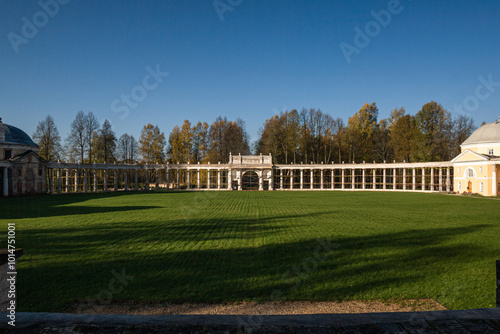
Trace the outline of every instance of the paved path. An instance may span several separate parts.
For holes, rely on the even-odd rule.
[[[392,313],[345,314],[297,315],[283,316],[277,315],[255,316],[216,315],[156,316],[130,315],[99,315],[48,313],[16,313],[16,333],[264,333],[372,333],[433,334],[440,333],[444,334],[479,333],[483,334],[500,333],[500,308],[472,310]],[[0,333],[10,333],[13,328],[6,323],[7,313],[0,313]]]

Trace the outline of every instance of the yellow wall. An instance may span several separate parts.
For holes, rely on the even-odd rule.
[[[471,192],[474,193],[480,194],[484,196],[493,196],[493,184],[498,187],[496,184],[498,183],[498,174],[500,170],[498,165],[495,167],[497,171],[497,182],[492,183],[493,166],[485,162],[484,164],[474,165],[468,165],[463,163],[454,166],[454,191],[460,193],[467,192],[467,188],[469,185],[469,181],[472,188]],[[464,174],[468,168],[475,170],[475,177],[468,177],[468,174]],[[481,182],[483,184],[483,188],[481,192]],[[460,190],[459,187],[459,182],[460,184]]]
[[[494,155],[499,156],[500,156],[500,145],[497,143],[485,146],[481,145],[482,146],[473,146],[467,147],[469,146],[463,146],[461,149],[462,152],[469,150],[482,154],[486,154],[487,155],[489,154],[489,150],[492,149],[494,150]]]

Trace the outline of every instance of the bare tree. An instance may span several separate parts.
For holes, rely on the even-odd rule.
[[[55,159],[60,159],[62,151],[61,140],[59,133],[52,116],[48,115],[44,120],[38,123],[35,133],[33,134],[33,138],[37,143],[40,147],[39,154],[42,158],[48,161],[51,161]]]
[[[453,122],[452,147],[452,156],[456,156],[460,153],[461,149],[460,147],[463,142],[470,136],[475,129],[474,120],[470,116],[462,115],[457,116],[459,117],[454,118]]]
[[[83,111],[79,111],[76,116],[75,120],[71,124],[71,131],[69,135],[66,140],[67,154],[79,156],[81,162],[84,162],[85,153],[87,149],[88,145],[86,134],[86,117]]]
[[[138,151],[138,147],[137,142],[134,137],[128,134],[124,134],[118,139],[117,150],[117,158],[125,163],[134,163],[137,159]]]
[[[99,130],[100,126],[97,117],[91,112],[89,112],[85,118],[85,123],[84,121],[85,127],[85,140],[87,144],[88,154],[88,158],[89,162],[92,162],[94,147],[95,141],[94,143],[94,138],[97,134],[98,129]]]

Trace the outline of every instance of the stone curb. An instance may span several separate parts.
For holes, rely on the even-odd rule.
[[[136,315],[118,315],[108,314],[104,315],[82,314],[48,313],[22,312],[16,313],[16,330],[35,326],[64,327],[74,325],[88,325],[109,327],[114,326],[154,326],[189,325],[212,326],[244,326],[248,324],[257,323],[261,326],[290,326],[313,327],[323,326],[344,327],[372,324],[400,323],[430,321],[463,320],[500,320],[500,308],[485,309],[446,311],[414,312],[380,313],[354,314],[326,314],[304,315],[270,315],[256,316],[234,315],[172,315],[158,316]],[[13,329],[7,323],[7,313],[0,313],[1,322],[0,329]]]

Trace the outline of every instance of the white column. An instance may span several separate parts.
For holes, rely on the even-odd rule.
[[[210,169],[208,169],[207,172],[207,190],[209,190],[211,185],[210,182],[211,184],[210,175],[211,177],[210,173]]]
[[[59,193],[59,195],[62,191],[62,186],[61,173],[61,169],[59,168],[57,168],[57,193]]]
[[[386,169],[387,168],[383,168],[383,188],[385,191],[386,187],[386,175],[387,177],[386,172],[387,174]]]
[[[293,177],[293,169],[290,169],[290,189],[293,189],[293,182],[294,184]]]
[[[314,187],[314,169],[311,169],[310,172],[310,189],[313,189]]]
[[[79,183],[78,185],[79,170],[77,169],[75,169],[75,183],[74,181],[75,188],[75,192],[78,192]]]
[[[448,192],[452,191],[451,190],[450,169],[451,168],[447,167],[447,171],[446,175],[447,173],[446,180],[446,191]]]
[[[169,190],[170,188],[170,175],[168,167],[166,169],[165,167],[166,179],[166,189]]]
[[[88,173],[87,169],[84,169],[84,192],[88,192]]]
[[[187,171],[187,189],[189,190],[191,188],[190,181],[190,175],[191,173],[189,169]]]
[[[354,168],[352,169],[351,170],[351,176],[352,190],[355,190],[356,185],[355,184],[355,180],[356,172]]]
[[[440,167],[439,170],[439,182],[438,180],[439,186],[439,190],[440,192],[443,191],[443,174],[442,167]]]
[[[151,190],[149,188],[150,179],[149,181],[149,170],[146,165],[145,172],[145,190],[147,191]]]
[[[66,169],[66,173],[65,188],[65,192],[68,193],[69,191],[69,169]]]
[[[342,169],[342,174],[341,172],[342,176],[341,174],[342,182],[341,189],[345,189],[345,169]]]
[[[166,176],[167,190],[170,190],[170,182],[171,184],[170,175],[170,170],[167,165],[167,167],[165,169]]]
[[[422,168],[422,185],[421,190],[424,191],[426,190],[426,183],[425,174],[426,176],[425,172],[425,168]]]
[[[430,175],[431,179],[430,181],[431,191],[434,191],[434,168],[431,168]]]
[[[54,170],[51,168],[50,167],[48,174],[49,172],[49,194],[53,194],[54,192]]]
[[[96,192],[97,192],[97,169],[94,169],[94,186],[93,191]]]
[[[3,169],[3,195],[4,197],[8,197],[9,195],[8,178],[8,169],[9,168],[5,167]],[[49,180],[53,180],[52,179],[49,175]],[[49,191],[53,190],[52,189],[51,187]],[[53,171],[51,170],[50,170],[51,172]]]
[[[496,171],[497,165],[493,164],[492,167],[492,196],[498,196],[498,187],[497,173]]]
[[[406,168],[403,168],[403,190],[406,190]]]
[[[365,190],[366,188],[366,170],[364,167],[362,170],[362,179],[363,177],[362,184],[362,189]]]
[[[217,186],[218,190],[221,190],[221,172],[219,168],[217,171]]]
[[[242,183],[243,175],[243,171],[239,170],[241,171],[238,171],[239,175],[238,184],[238,191],[241,191],[242,189]],[[260,182],[260,177],[259,180]]]
[[[114,190],[115,192],[118,191],[118,180],[117,171],[118,170],[114,169]]]
[[[283,171],[284,170],[280,169],[280,189],[283,190]]]
[[[228,183],[227,188],[228,186],[228,190],[232,190],[232,170],[230,169],[228,169],[228,178],[227,176]]]
[[[156,185],[156,190],[160,189],[159,188],[159,169],[156,168],[155,170],[156,182],[155,187]]]
[[[416,169],[414,168],[412,168],[412,190],[416,190]]]
[[[324,175],[324,171],[325,170],[321,169],[320,174],[320,189],[323,190],[324,188],[324,181],[323,179]]]
[[[397,186],[397,171],[394,167],[393,172],[393,190],[396,190]]]
[[[197,188],[199,191],[200,187],[201,180],[200,173],[200,169],[198,169],[197,172]]]
[[[104,191],[106,192],[108,190],[107,185],[107,169],[105,169],[103,170],[104,176]]]
[[[274,190],[274,171],[275,170],[271,169],[271,174],[269,184],[269,190],[272,190],[270,191]]]
[[[176,169],[176,186],[177,190],[180,190],[180,173],[179,169]]]
[[[333,169],[331,169],[331,189],[334,190],[335,182],[335,170]]]
[[[304,177],[304,173],[303,169],[300,169],[300,189],[303,190],[303,189],[304,181],[303,183]]]
[[[259,177],[259,191],[262,191],[263,189],[263,171],[261,171],[263,170],[259,171],[258,175]]]
[[[376,189],[376,169],[373,169],[372,172],[373,173],[372,178],[372,189]]]

